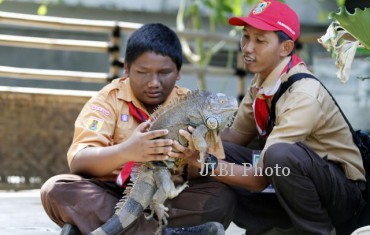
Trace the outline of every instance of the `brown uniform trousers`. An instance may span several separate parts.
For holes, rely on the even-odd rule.
[[[260,234],[274,228],[288,229],[294,227],[295,235],[319,234],[324,235],[330,235],[334,227],[345,224],[357,215],[366,205],[357,182],[347,179],[340,165],[320,157],[307,146],[301,143],[290,144],[286,143],[279,143],[268,147],[264,157],[264,168],[274,169],[278,165],[281,169],[285,167],[290,169],[289,176],[283,176],[281,172],[277,174],[269,174],[268,179],[275,189],[276,193],[255,193],[242,189],[235,189],[238,203],[234,221],[238,226],[246,229],[246,235]],[[252,161],[252,151],[239,145],[224,143],[226,161],[233,162],[239,164]]]
[[[44,208],[49,217],[57,224],[62,227],[66,223],[70,223],[76,225],[83,234],[87,234],[101,225],[111,217],[114,212],[114,208],[119,199],[122,198],[122,188],[118,187],[113,181],[102,181],[94,179],[88,179],[77,175],[67,174],[53,176],[41,187],[41,197]],[[166,201],[165,205],[169,208],[169,227],[176,227],[193,226],[212,221],[216,221],[222,223],[226,230],[233,218],[236,201],[233,190],[226,185],[217,181],[211,177],[203,177],[189,180],[190,187],[184,190],[178,197]],[[158,224],[155,219],[147,219],[142,215],[121,234],[128,234],[153,235],[156,229]]]

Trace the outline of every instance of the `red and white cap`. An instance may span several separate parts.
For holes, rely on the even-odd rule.
[[[283,3],[276,0],[263,0],[258,3],[253,9],[247,17],[231,17],[228,21],[230,25],[238,26],[242,26],[249,25],[255,28],[268,31],[282,31],[288,35],[293,41],[297,40],[300,34],[300,24],[299,19],[295,11],[294,11],[287,5]]]

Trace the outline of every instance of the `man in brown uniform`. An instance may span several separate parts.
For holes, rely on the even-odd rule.
[[[156,139],[167,134],[167,130],[146,131],[149,124],[145,121],[158,105],[167,105],[171,100],[186,95],[187,89],[176,86],[176,81],[180,79],[180,71],[182,63],[182,52],[179,40],[175,33],[167,27],[161,24],[147,24],[134,32],[128,41],[125,58],[125,71],[127,76],[115,80],[100,91],[88,101],[82,110],[75,123],[75,131],[73,141],[67,154],[68,162],[72,174],[64,174],[53,177],[46,182],[41,189],[42,203],[47,213],[52,220],[63,228],[61,234],[87,234],[106,222],[113,214],[115,205],[122,197],[123,189],[120,185],[124,185],[130,175],[130,170],[119,173],[122,166],[130,166],[132,161],[145,162],[156,160],[165,160],[167,155],[172,149],[173,141],[168,139]],[[190,179],[189,187],[173,200],[168,200],[165,205],[169,207],[169,227],[165,229],[164,234],[222,234],[233,218],[235,200],[233,191],[227,186],[210,177]],[[125,230],[123,234],[146,234],[151,235],[155,232],[158,222],[154,219],[147,220],[142,216]]]
[[[221,134],[226,154],[226,161],[238,164],[234,165],[221,160],[215,172],[219,181],[245,189],[237,190],[238,204],[234,222],[239,226],[247,230],[247,235],[259,234],[268,231],[272,234],[287,234],[288,229],[293,234],[329,234],[336,232],[334,228],[347,222],[362,210],[365,203],[362,194],[365,177],[363,165],[359,150],[354,143],[349,127],[329,94],[317,80],[306,77],[294,83],[278,100],[275,107],[275,123],[270,132],[267,128],[271,101],[279,86],[296,74],[310,72],[300,58],[294,54],[294,43],[300,35],[300,24],[297,14],[287,5],[277,1],[272,0],[259,2],[247,17],[233,17],[228,20],[231,25],[243,26],[241,45],[245,67],[255,75],[247,94],[241,103],[234,124]],[[266,140],[259,157],[258,167],[249,167],[253,160],[252,151],[245,147],[258,135]],[[276,193],[260,192],[271,184]],[[188,154],[193,149],[177,146],[178,149]],[[191,164],[200,167],[196,161],[187,160]],[[183,136],[188,136],[188,132],[182,131]],[[181,157],[181,153],[173,156]]]

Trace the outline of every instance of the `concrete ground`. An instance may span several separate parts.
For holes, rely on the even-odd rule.
[[[20,191],[16,192],[10,191],[0,191],[0,234],[3,235],[56,235],[60,233],[60,228],[48,218],[41,205],[39,190],[27,190],[25,191]],[[243,230],[239,228],[233,223],[226,231],[226,235],[239,235],[243,234]]]

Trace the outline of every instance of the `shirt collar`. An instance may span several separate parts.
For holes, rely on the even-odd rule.
[[[135,107],[142,109],[145,113],[149,114],[142,102],[139,101],[134,94],[131,88],[130,83],[130,78],[126,77],[128,78],[123,78],[117,79],[119,90],[117,97],[127,102],[131,102],[133,103]],[[167,105],[172,100],[178,97],[181,97],[187,94],[188,89],[181,88],[177,85],[175,85],[172,91],[165,101],[162,105]]]
[[[266,94],[275,89],[277,82],[280,78],[280,77],[284,78],[284,74],[281,76],[280,75],[282,71],[283,71],[285,67],[289,62],[291,57],[290,56],[285,58],[280,62],[280,63],[265,79],[261,78],[259,73],[255,75],[255,82],[251,85],[257,88],[263,88],[263,89]]]

